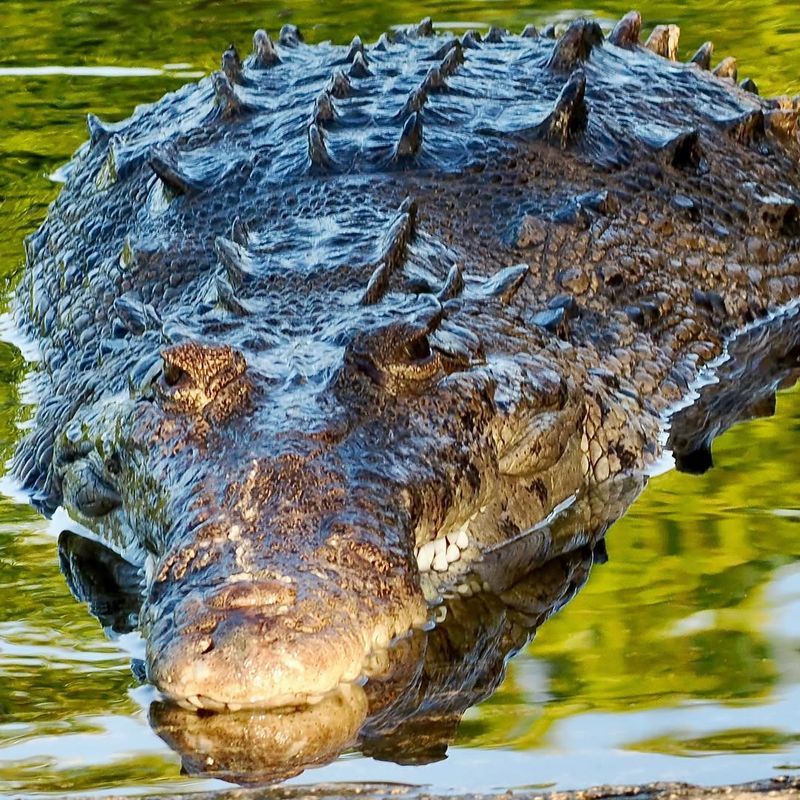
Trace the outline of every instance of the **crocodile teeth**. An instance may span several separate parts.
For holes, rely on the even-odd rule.
[[[433,542],[429,542],[416,550],[415,554],[417,559],[419,572],[426,572],[430,570],[434,556]]]
[[[459,560],[463,551],[469,546],[469,539],[466,526],[457,531],[437,538],[415,549],[415,554],[420,572],[446,572],[451,564]]]
[[[439,572],[447,572],[449,562],[447,561],[446,554],[437,554],[433,561],[433,567],[434,571]]]
[[[469,543],[466,526],[458,531],[456,536],[455,543],[458,548],[462,550],[466,549]]]

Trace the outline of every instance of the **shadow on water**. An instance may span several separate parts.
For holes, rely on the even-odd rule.
[[[525,646],[544,622],[573,598],[585,583],[593,566],[607,560],[605,535],[610,526],[625,513],[647,483],[644,476],[629,476],[598,486],[552,518],[485,556],[465,583],[444,594],[435,611],[436,624],[428,632],[417,631],[372,658],[366,683],[344,686],[315,705],[293,710],[215,714],[189,711],[162,701],[151,702],[148,721],[156,733],[181,756],[184,772],[240,783],[273,783],[296,775],[309,767],[329,763],[344,751],[357,751],[372,758],[403,764],[425,764],[444,758],[466,710],[490,696],[503,680],[508,658]],[[711,441],[737,422],[774,413],[776,391],[793,385],[800,376],[800,311],[796,308],[777,318],[754,326],[730,344],[727,361],[719,365],[693,404],[672,415],[668,443],[679,469],[701,473],[711,466]],[[106,548],[65,530],[58,539],[61,567],[74,596],[88,605],[105,628],[121,635],[136,629],[140,599],[139,575],[136,569]]]

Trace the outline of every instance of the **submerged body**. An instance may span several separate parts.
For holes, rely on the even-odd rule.
[[[557,40],[535,33],[435,38],[427,23],[367,47],[357,37],[349,47],[308,46],[287,26],[276,45],[257,31],[253,54],[242,66],[234,50],[225,51],[222,71],[110,126],[90,118],[91,138],[65,169],[66,185],[41,229],[31,237],[15,310],[21,327],[41,342],[38,418],[15,457],[18,475],[46,511],[60,505],[145,570],[145,598],[140,620],[149,677],[169,698],[215,710],[311,703],[340,685],[359,681],[374,653],[428,619],[426,595],[457,583],[506,543],[534,540],[532,561],[553,551],[528,532],[555,511],[622,477],[641,474],[662,455],[660,437],[667,410],[688,397],[701,367],[721,354],[725,336],[800,295],[800,177],[797,100],[766,100],[735,84],[729,59],[712,75],[707,47],[690,65],[675,63],[676,30],[663,27],[640,46],[638,15],[630,14],[604,39],[596,24],[578,20]],[[559,550],[595,539],[620,510],[608,505]]]

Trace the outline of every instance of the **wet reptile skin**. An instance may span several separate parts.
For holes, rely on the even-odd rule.
[[[661,26],[640,46],[640,18],[632,12],[605,38],[596,23],[577,20],[557,40],[528,28],[520,37],[499,31],[456,39],[434,35],[429,21],[371,44],[307,46],[289,25],[274,44],[259,30],[249,59],[226,50],[221,71],[111,125],[89,117],[90,140],[64,169],[66,184],[41,228],[27,241],[27,266],[17,290],[15,314],[21,330],[40,343],[41,361],[32,378],[41,406],[14,459],[17,475],[46,513],[59,505],[145,570],[141,632],[147,643],[147,675],[169,698],[215,710],[304,703],[361,676],[373,652],[428,618],[424,587],[456,584],[482,554],[515,539],[562,504],[622,475],[639,473],[660,457],[664,414],[688,394],[700,367],[721,353],[725,336],[800,295],[799,99],[765,100],[735,83],[735,64],[728,58],[712,73],[708,46],[689,65],[674,62],[678,29]]]

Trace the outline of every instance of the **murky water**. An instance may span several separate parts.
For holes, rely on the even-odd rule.
[[[780,394],[775,416],[736,427],[714,444],[715,468],[700,478],[671,472],[656,478],[607,539],[609,562],[595,568],[578,596],[538,630],[535,640],[511,661],[499,690],[465,713],[444,761],[407,767],[352,753],[292,781],[371,780],[428,783],[441,790],[483,789],[538,785],[568,788],[595,783],[666,779],[724,783],[800,770],[800,464],[800,390]],[[22,260],[22,237],[38,225],[58,188],[47,178],[85,138],[84,116],[90,110],[112,120],[215,66],[219,51],[232,39],[245,46],[254,26],[276,29],[288,19],[299,23],[310,40],[347,41],[356,30],[368,41],[394,23],[409,23],[428,13],[443,24],[520,27],[576,14],[560,3],[460,2],[373,4],[357,0],[326,4],[302,0],[285,6],[156,0],[144,6],[117,1],[0,1],[0,273],[11,282]],[[49,525],[22,502],[0,500],[0,793],[17,794],[223,786],[219,781],[181,776],[179,758],[148,724],[149,690],[138,686],[129,669],[135,636],[108,638],[84,605],[73,599],[60,572],[57,551],[58,524]],[[711,37],[721,57],[732,52],[765,93],[798,92],[800,27],[794,2],[641,3],[646,23],[679,22],[684,56]],[[25,361],[12,346],[0,343],[0,454],[6,459],[29,412],[19,396]],[[610,21],[628,10],[617,2],[605,2],[583,9]]]

